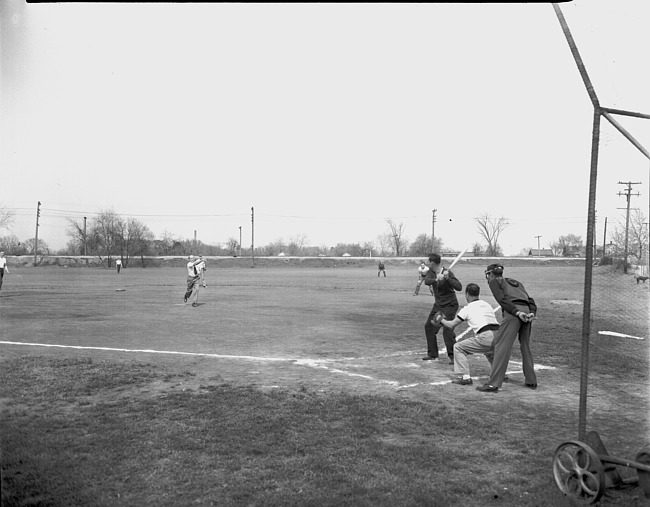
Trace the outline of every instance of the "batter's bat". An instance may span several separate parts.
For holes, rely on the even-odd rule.
[[[461,251],[446,270],[451,270],[462,257],[470,248],[469,247],[462,251]]]

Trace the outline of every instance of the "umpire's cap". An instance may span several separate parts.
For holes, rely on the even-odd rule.
[[[504,268],[502,265],[498,264],[490,264],[485,272],[486,275],[490,273],[494,274],[496,276],[501,276],[503,273]]]

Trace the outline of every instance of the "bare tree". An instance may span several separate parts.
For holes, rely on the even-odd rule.
[[[50,253],[50,249],[46,242],[39,238],[38,243],[37,243],[35,238],[31,238],[23,242],[23,243],[28,254],[49,255]],[[37,246],[37,252],[34,251],[36,244]]]
[[[127,253],[131,255],[139,255],[143,268],[145,265],[144,256],[149,254],[152,243],[154,239],[154,235],[144,223],[134,218],[131,217],[127,219],[127,233],[126,237]],[[128,265],[128,254],[124,262],[126,268]]]
[[[96,233],[97,231],[91,225],[87,232],[84,230],[83,221],[76,221],[72,219],[68,219],[68,227],[66,233],[70,239],[67,245],[67,250],[72,254],[78,254],[82,255],[85,251],[91,254],[96,254],[99,252],[100,240]],[[84,244],[86,248],[84,251]]]
[[[5,229],[9,230],[9,226],[10,227],[14,220],[14,213],[4,206],[0,204],[0,230]]]
[[[573,234],[568,234],[559,237],[557,241],[551,244],[551,248],[555,255],[566,257],[580,252],[583,246],[583,241],[581,237]]]
[[[638,209],[632,209],[630,212],[628,235],[628,254],[639,260],[645,259],[644,254],[648,246],[648,226],[646,225],[648,221],[642,211]],[[625,249],[625,218],[615,228],[610,237],[616,251],[618,255],[622,256]]]
[[[497,218],[493,217],[486,213],[484,213],[475,219],[477,223],[477,230],[485,240],[487,243],[487,248],[485,254],[488,256],[497,256],[501,254],[501,250],[498,245],[498,241],[501,234],[509,225],[508,219],[504,217]]]
[[[99,250],[98,254],[106,257],[109,268],[112,264],[112,257],[116,252],[117,244],[121,245],[123,239],[121,235],[123,220],[112,210],[101,210],[92,225],[92,234],[97,237],[99,244]]]
[[[292,256],[297,256],[302,254],[305,247],[309,243],[305,234],[300,234],[292,238],[291,238],[287,247],[288,251],[287,253]]]
[[[226,243],[226,248],[228,251],[229,255],[233,255],[234,256],[237,254],[239,246],[239,240],[233,237],[229,237]]]
[[[409,252],[410,256],[426,256],[430,253],[435,252],[441,252],[443,247],[443,243],[441,239],[436,237],[433,245],[432,243],[431,236],[425,233],[418,235],[414,242],[410,245]]]
[[[369,257],[376,254],[374,243],[370,241],[365,241],[362,247],[363,252],[363,256],[364,256],[368,255]]]
[[[405,227],[403,223],[396,224],[392,219],[387,219],[386,222],[389,227],[389,233],[394,250],[396,256],[399,257],[404,250],[406,250],[408,243],[407,239],[404,237]]]
[[[286,250],[286,245],[282,237],[277,239],[272,243],[268,244],[265,248],[266,252],[264,253],[269,256],[273,256],[278,255]]]
[[[8,235],[10,236],[0,237],[0,250],[4,251],[9,254],[16,255],[22,255],[28,253],[15,235]]]
[[[377,236],[377,240],[379,251],[379,256],[386,256],[392,248],[392,239],[389,233],[385,233]]]

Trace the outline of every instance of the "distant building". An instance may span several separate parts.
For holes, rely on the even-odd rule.
[[[543,249],[530,249],[528,253],[529,256],[552,257],[555,256],[552,249],[547,249],[541,248]]]

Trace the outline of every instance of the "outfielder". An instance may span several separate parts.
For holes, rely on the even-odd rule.
[[[471,283],[466,286],[465,295],[468,305],[462,308],[453,320],[441,319],[441,325],[448,329],[453,329],[462,322],[467,322],[474,335],[456,341],[454,348],[454,372],[459,376],[451,383],[470,386],[473,382],[470,376],[470,371],[468,355],[483,353],[492,366],[494,356],[493,341],[499,328],[499,324],[490,305],[486,302],[479,299],[480,288],[477,284]]]
[[[529,296],[522,283],[510,278],[503,278],[503,266],[496,264],[490,264],[485,272],[491,292],[502,309],[502,320],[498,334],[494,340],[494,357],[490,379],[485,385],[476,388],[483,392],[497,392],[504,380],[515,339],[519,338],[526,388],[537,389],[537,380],[534,368],[534,362],[530,348],[531,324],[537,312],[536,302]]]

